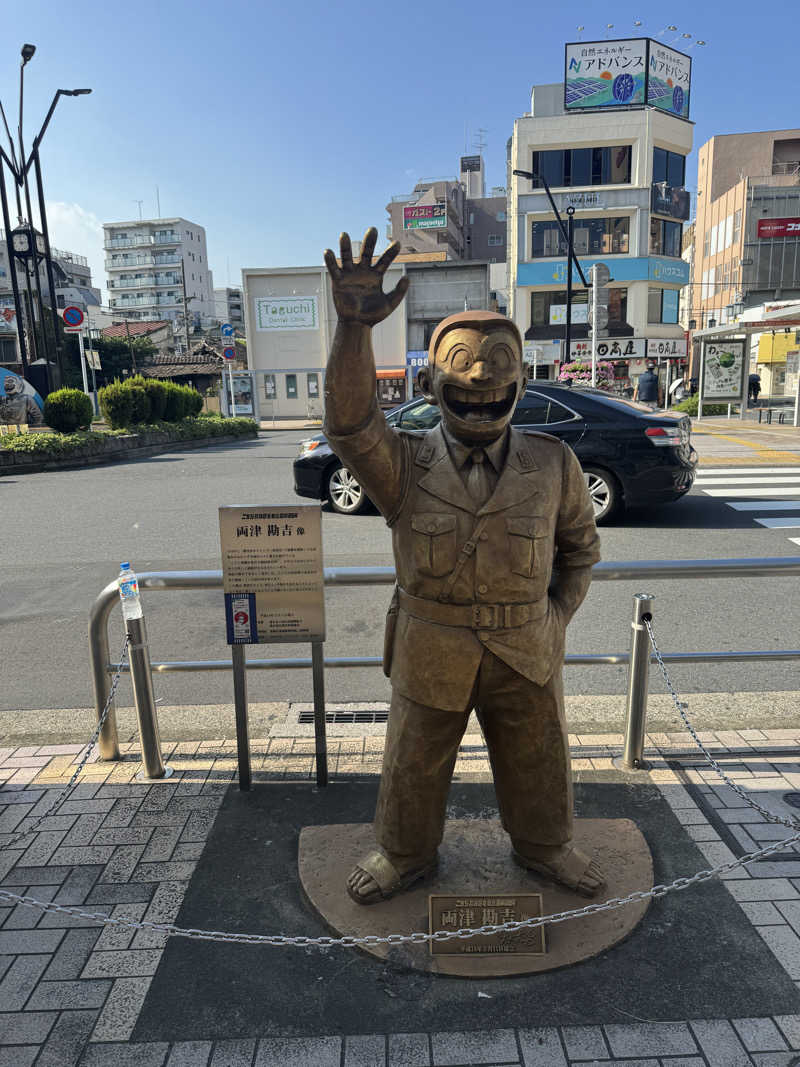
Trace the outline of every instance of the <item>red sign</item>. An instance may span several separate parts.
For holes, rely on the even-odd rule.
[[[757,234],[758,238],[770,238],[790,236],[800,237],[800,218],[777,218],[775,219],[759,219],[757,225]]]

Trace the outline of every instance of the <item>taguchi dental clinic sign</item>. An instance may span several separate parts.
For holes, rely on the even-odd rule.
[[[317,296],[304,296],[302,297],[286,297],[274,298],[258,297],[254,299],[256,328],[258,331],[279,330],[319,330],[319,324]]]

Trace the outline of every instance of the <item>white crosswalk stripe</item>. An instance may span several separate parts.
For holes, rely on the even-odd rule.
[[[749,513],[755,524],[765,529],[789,531],[800,528],[800,470],[796,467],[773,467],[751,468],[718,468],[700,472],[695,481],[695,488],[707,496],[718,499],[723,499],[727,506],[741,513]],[[800,537],[788,537],[789,541],[800,546]],[[784,514],[770,516],[770,512],[784,512]]]

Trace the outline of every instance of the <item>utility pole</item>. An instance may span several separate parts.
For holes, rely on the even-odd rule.
[[[132,365],[134,375],[138,374],[132,342],[127,318],[124,322],[128,344]]]
[[[182,291],[184,315],[185,341],[186,341],[187,356],[190,350],[188,307],[188,302],[186,290],[185,267],[183,259],[181,257]]]

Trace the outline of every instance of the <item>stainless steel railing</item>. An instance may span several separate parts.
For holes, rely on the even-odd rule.
[[[656,581],[677,579],[800,576],[800,557],[613,562],[600,562],[593,570],[593,581]],[[652,614],[653,598],[650,594],[635,595],[631,652],[566,655],[566,665],[630,664],[624,766],[632,768],[643,765],[643,745],[650,657],[641,644],[641,611]],[[96,710],[99,717],[109,698],[109,678],[119,665],[109,662],[108,623],[112,610],[119,599],[117,581],[112,581],[102,590],[92,606],[89,618],[89,651]],[[138,576],[140,591],[159,591],[182,589],[222,589],[222,570],[146,572]],[[710,652],[678,652],[663,655],[664,661],[681,663],[800,660],[800,649],[754,651]],[[325,567],[325,584],[329,586],[375,585],[391,584],[396,580],[394,567]],[[155,661],[146,668],[159,673],[197,671],[230,671],[233,665],[227,660]],[[316,668],[315,677],[320,675],[318,654],[312,658],[297,657],[247,660],[246,667],[253,670]],[[113,705],[99,738],[101,759],[120,759],[115,713]],[[381,657],[335,657],[323,660],[325,668],[357,668],[381,665]]]

